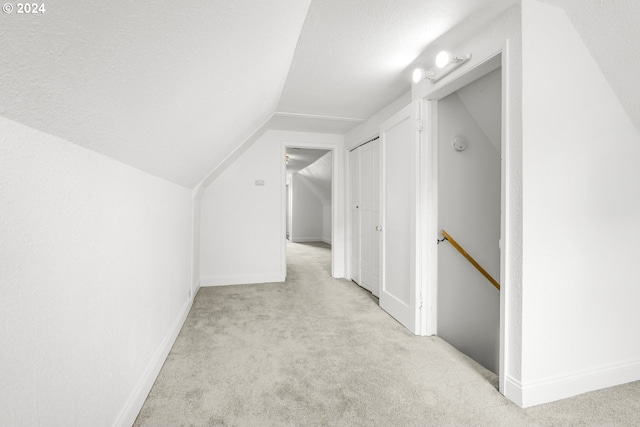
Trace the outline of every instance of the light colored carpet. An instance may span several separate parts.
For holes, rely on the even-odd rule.
[[[469,425],[477,426],[572,425],[640,425],[640,383],[634,383],[524,410],[512,404],[496,390],[497,377],[436,337],[415,337],[378,307],[376,299],[352,282],[332,279],[330,275],[330,251],[326,244],[288,244],[288,277],[285,283],[202,288],[169,356],[134,426],[416,426]]]

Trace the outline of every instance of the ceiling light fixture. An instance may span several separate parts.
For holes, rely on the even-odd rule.
[[[449,64],[452,60],[452,56],[450,52],[446,51],[442,51],[437,54],[437,55],[435,59],[435,65],[439,68],[443,68]]]
[[[415,68],[413,72],[412,79],[414,83],[417,83],[426,78],[426,71],[422,68]]]
[[[447,51],[440,51],[436,57],[435,62],[435,67],[441,71],[435,72],[430,70],[426,71],[421,68],[416,68],[413,73],[413,82],[417,83],[425,79],[430,81],[432,84],[435,83],[472,58],[472,54],[468,53],[462,56],[455,56]]]

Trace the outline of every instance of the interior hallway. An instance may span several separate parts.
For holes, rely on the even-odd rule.
[[[497,377],[436,337],[416,337],[380,309],[370,294],[351,282],[330,278],[330,250],[326,244],[287,244],[288,274],[286,283],[277,283],[201,288],[192,309],[136,421],[135,426],[224,425],[250,426],[367,425],[392,426],[434,425],[640,425],[640,382],[632,383],[529,409],[520,409],[497,392]]]

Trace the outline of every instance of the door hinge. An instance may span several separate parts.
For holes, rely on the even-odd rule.
[[[423,298],[421,293],[419,299],[418,304],[419,302],[418,307],[418,309],[422,309],[423,307]]]
[[[417,130],[420,132],[422,132],[424,128],[423,120],[421,119],[417,119]]]

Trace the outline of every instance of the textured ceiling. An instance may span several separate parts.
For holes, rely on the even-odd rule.
[[[268,0],[162,1],[96,0],[80,1],[67,0],[46,3],[46,13],[39,15],[2,14],[0,21],[0,115],[99,152],[184,186],[192,187],[274,112],[285,81],[310,0]]]
[[[512,0],[314,0],[310,6],[308,16],[297,46],[289,74],[277,111],[360,119],[366,119],[389,103],[410,90],[411,65],[428,44],[459,23],[480,11],[489,10],[494,15],[515,2]]]
[[[636,128],[640,133],[640,94],[638,82],[638,75],[640,71],[640,1],[634,0],[544,0],[544,2],[564,9],[587,47],[599,66]],[[559,67],[563,64],[552,64]]]
[[[46,14],[28,16],[13,14],[0,16],[0,115],[104,154],[181,185],[193,187],[271,116],[271,128],[343,133],[410,90],[410,70],[421,52],[434,40],[457,24],[473,22],[463,28],[476,28],[516,0],[245,0],[179,1],[149,0],[144,2],[87,0],[83,2],[63,0],[46,4]],[[636,75],[640,65],[640,2],[628,0],[544,0],[564,8],[639,130],[640,106]]]

